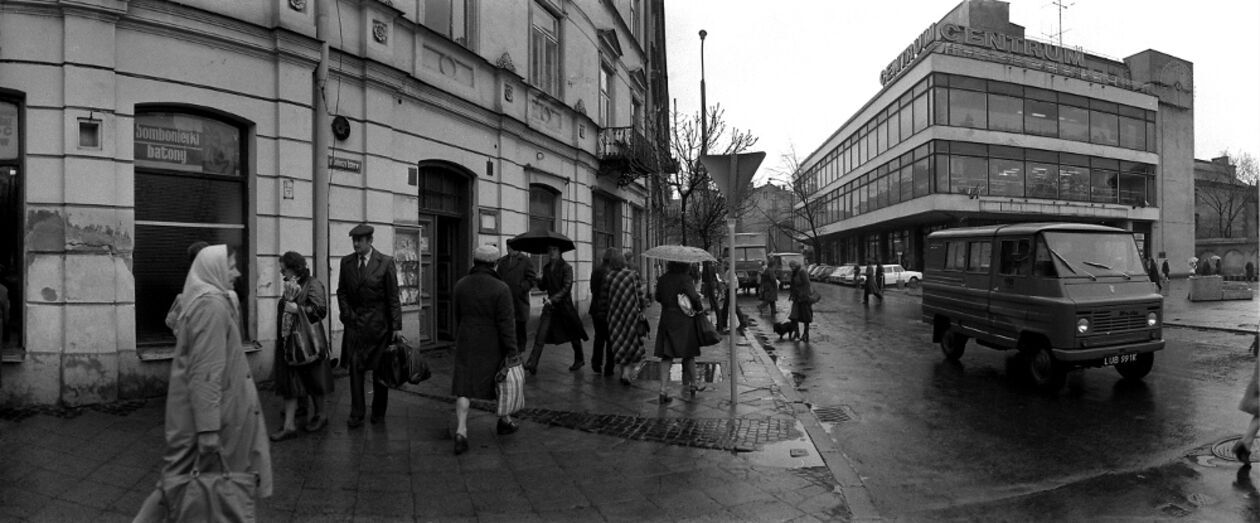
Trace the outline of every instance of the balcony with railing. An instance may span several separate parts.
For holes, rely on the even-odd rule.
[[[636,128],[632,127],[603,128],[599,133],[598,154],[600,162],[599,176],[617,176],[618,186],[625,186],[642,176],[652,173],[671,173],[677,171],[677,166],[665,147],[654,144]]]

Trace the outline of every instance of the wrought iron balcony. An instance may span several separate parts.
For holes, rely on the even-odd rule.
[[[654,144],[634,127],[603,128],[599,133],[598,152],[600,162],[599,175],[618,176],[618,184],[622,186],[627,185],[639,177],[651,173],[676,173],[677,165],[664,148]]]

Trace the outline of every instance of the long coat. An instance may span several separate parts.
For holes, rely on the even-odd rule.
[[[536,284],[537,276],[533,262],[528,255],[519,252],[515,254],[509,254],[499,259],[496,265],[496,271],[498,275],[510,290],[513,300],[514,306],[515,322],[528,322],[530,315],[530,292]]]
[[[605,289],[606,278],[609,272],[604,265],[600,265],[593,270],[590,277],[591,301],[589,308],[588,313],[595,321],[606,321],[608,310],[608,305],[607,296],[604,295]]]
[[[224,294],[206,294],[194,300],[180,323],[170,377],[166,407],[164,477],[190,473],[198,457],[197,432],[218,431],[222,454],[230,470],[258,473],[260,498],[269,496],[273,487],[269,442],[256,386],[242,346],[236,311]]]
[[[641,281],[636,271],[628,268],[624,268],[614,271],[609,271],[603,278],[600,302],[606,312],[608,327],[608,342],[616,364],[627,365],[637,363],[642,360],[645,352],[643,337],[639,334],[638,325],[646,305],[646,297],[643,292]]]
[[[770,266],[766,266],[762,271],[760,278],[760,300],[767,302],[773,302],[777,301],[779,284],[774,267]]]
[[[282,299],[277,302],[276,329],[276,347],[273,366],[273,385],[277,394],[286,399],[303,398],[309,395],[323,395],[333,392],[334,380],[328,356],[322,357],[317,361],[296,367],[288,366],[283,355],[283,349],[291,332],[284,332],[284,320],[286,300]],[[315,277],[309,276],[302,286],[302,291],[294,298],[300,310],[317,329],[324,329],[322,321],[327,315],[327,300],[325,286]],[[296,327],[296,319],[291,327]]]
[[[456,327],[456,335],[452,381],[452,396],[494,400],[496,392],[495,375],[505,357],[518,351],[515,330],[514,307],[510,289],[490,267],[474,266],[469,273],[456,283],[453,293],[453,310]]]
[[[667,272],[657,279],[655,298],[662,306],[653,356],[664,358],[680,358],[695,357],[700,355],[699,337],[696,328],[694,318],[686,315],[679,305],[678,294],[685,294],[690,301],[692,309],[698,314],[703,313],[704,307],[700,295],[696,293],[694,280],[687,274]]]
[[[813,318],[812,304],[810,302],[809,298],[812,292],[812,287],[806,271],[800,268],[796,268],[792,273],[791,277],[790,298],[792,302],[791,310],[789,316],[789,320],[807,323],[811,323]]]
[[[348,367],[352,358],[358,360],[358,369],[373,370],[383,349],[390,342],[393,331],[402,330],[400,300],[394,259],[373,249],[365,270],[360,274],[358,253],[353,253],[341,259],[337,295],[340,312],[340,319],[345,329],[343,334],[340,366]]]
[[[548,292],[548,298],[553,307],[550,327],[544,337],[545,343],[552,344],[568,343],[573,340],[587,340],[588,338],[571,296],[574,274],[573,267],[562,259],[550,261],[545,267],[538,287],[542,290]]]

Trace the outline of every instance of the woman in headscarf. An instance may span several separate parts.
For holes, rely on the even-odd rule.
[[[620,367],[620,378],[623,383],[629,383],[637,364],[642,361],[645,354],[644,335],[639,326],[647,300],[643,293],[641,280],[637,272],[628,267],[624,254],[619,249],[611,248],[606,251],[606,272],[600,295],[606,315],[608,334],[608,343],[614,360]]]
[[[327,419],[323,414],[325,396],[333,391],[333,378],[327,353],[320,355],[316,361],[299,366],[291,366],[287,363],[283,349],[292,336],[309,336],[297,330],[301,326],[296,315],[303,314],[315,329],[323,329],[322,321],[327,315],[327,295],[324,285],[311,275],[304,256],[294,251],[288,251],[280,258],[284,292],[278,306],[276,351],[273,368],[273,382],[276,393],[285,399],[284,419],[282,428],[271,435],[271,441],[280,441],[297,436],[295,417],[299,400],[305,402],[307,397],[312,398],[313,411],[303,428],[309,432],[320,430],[327,425]],[[327,345],[327,334],[317,333],[325,349]]]
[[[798,328],[799,324],[804,323],[804,333],[799,336],[800,341],[808,343],[810,325],[813,319],[813,314],[811,296],[812,292],[811,283],[806,272],[801,267],[798,261],[791,261],[788,266],[792,269],[791,278],[791,284],[789,297],[791,304],[789,319],[792,323],[793,332],[800,332]]]
[[[176,345],[171,367],[165,418],[166,447],[162,478],[191,474],[194,469],[227,467],[227,471],[253,473],[257,479],[256,495],[261,498],[270,497],[272,490],[272,476],[268,438],[257,391],[242,344],[239,300],[233,289],[233,281],[239,277],[235,253],[222,244],[205,247],[197,254],[183,287]],[[178,508],[177,499],[163,502],[168,510]],[[163,496],[159,481],[157,496]]]
[[[694,393],[704,388],[695,386],[695,373],[694,358],[700,355],[699,337],[693,316],[704,313],[703,303],[695,288],[695,283],[689,273],[689,264],[670,261],[665,272],[657,281],[655,298],[662,306],[656,337],[654,356],[660,358],[660,387],[659,400],[661,404],[669,403],[671,399],[668,393],[669,373],[674,358],[682,358],[684,392]],[[688,302],[691,312],[683,311],[681,300]]]
[[[467,418],[471,398],[490,400],[496,399],[496,374],[508,356],[518,354],[515,327],[515,307],[509,287],[500,278],[494,268],[499,256],[498,248],[487,245],[476,248],[473,253],[474,264],[469,273],[456,283],[453,293],[453,310],[456,326],[456,334],[451,393],[455,398],[457,425],[454,437],[454,454],[462,454],[469,449],[467,434]],[[497,434],[504,435],[514,433],[520,426],[508,414],[498,419]]]

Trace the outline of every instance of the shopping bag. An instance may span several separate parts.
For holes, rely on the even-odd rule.
[[[187,522],[251,522],[255,520],[255,501],[258,477],[254,472],[230,472],[222,454],[217,453],[219,470],[209,470],[202,461],[205,456],[196,458],[192,473],[163,478],[159,484],[168,511],[167,516],[170,521]]]
[[[498,399],[496,412],[499,417],[514,414],[524,408],[524,372],[519,356],[514,355],[506,359],[496,376],[496,388]]]
[[[399,388],[406,383],[417,384],[431,377],[431,371],[427,362],[416,347],[410,345],[404,337],[397,341],[388,345],[382,353],[374,377],[376,382],[390,388]]]
[[[708,318],[707,314],[698,314],[693,317],[700,346],[710,346],[719,343],[721,338],[712,322]]]
[[[312,323],[302,310],[293,315],[292,330],[286,338],[283,352],[286,364],[290,366],[301,366],[316,362],[327,355],[329,350],[329,344],[321,322]]]

